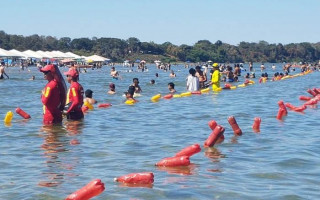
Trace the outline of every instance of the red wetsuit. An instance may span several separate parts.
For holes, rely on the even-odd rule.
[[[60,91],[58,87],[58,82],[57,84],[56,80],[50,80],[52,81],[48,82],[44,89],[42,90],[42,94],[41,98],[43,105],[43,123],[45,124],[49,124],[58,123],[62,122],[62,114],[59,108],[60,104]]]
[[[70,106],[67,111],[67,118],[75,120],[82,119],[84,116],[81,108],[83,104],[83,97],[84,91],[82,86],[77,82],[72,82],[67,94],[67,97],[66,104],[68,104],[71,102],[72,102]]]

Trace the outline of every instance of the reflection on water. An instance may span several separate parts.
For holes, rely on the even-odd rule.
[[[157,170],[162,171],[164,171],[168,173],[169,174],[187,175],[193,175],[195,172],[196,166],[195,164],[191,164],[187,166],[171,167],[169,167],[157,166]]]
[[[41,147],[44,151],[43,154],[46,160],[45,163],[46,167],[42,173],[46,180],[41,180],[37,185],[44,187],[56,187],[62,184],[63,182],[66,171],[73,170],[76,166],[78,162],[69,162],[61,158],[61,153],[62,154],[68,151],[68,145],[72,143],[72,145],[79,144],[79,140],[73,139],[69,142],[68,141],[67,135],[73,135],[81,133],[82,123],[80,122],[69,121],[65,123],[65,127],[58,125],[44,125],[40,130],[41,135],[39,135],[45,139]],[[77,176],[71,174],[73,173],[68,173],[68,176],[72,175],[73,176]],[[76,157],[72,159],[77,160]]]

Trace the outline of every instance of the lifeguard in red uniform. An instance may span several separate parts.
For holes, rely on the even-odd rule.
[[[82,86],[78,82],[79,73],[74,69],[70,67],[69,71],[64,73],[67,77],[67,81],[71,84],[69,89],[67,93],[67,98],[66,103],[69,107],[63,112],[67,115],[67,119],[78,120],[83,118],[84,116],[81,108],[83,104],[83,97],[84,91]]]
[[[42,91],[42,95],[41,98],[43,105],[43,123],[46,124],[51,124],[58,123],[62,122],[62,113],[60,109],[62,100],[61,99],[60,90],[58,86],[59,85],[57,81],[54,77],[54,75],[56,72],[56,68],[52,65],[46,65],[46,66],[40,69],[40,71],[44,73],[44,79],[48,80],[48,82],[45,87]]]

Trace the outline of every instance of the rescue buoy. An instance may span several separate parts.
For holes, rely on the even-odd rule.
[[[169,99],[173,98],[173,94],[168,94],[164,96],[163,95],[163,99]]]
[[[308,105],[313,105],[317,104],[317,99],[313,98],[308,101],[303,104],[307,106]]]
[[[159,101],[160,97],[161,99],[161,94],[158,94],[156,95],[152,97],[151,96],[151,101]]]
[[[190,96],[193,94],[190,92],[187,92],[179,94],[182,96],[180,97],[185,97]]]
[[[237,88],[237,86],[231,86],[230,89],[233,90]]]
[[[291,110],[295,108],[295,106],[294,106],[290,103],[285,103],[285,106],[290,109],[291,109]]]
[[[8,111],[6,114],[5,118],[4,119],[4,123],[8,124],[11,123],[13,116],[13,112],[12,111]]]
[[[299,100],[307,101],[311,100],[311,97],[305,96],[299,96]]]
[[[84,114],[86,112],[90,109],[86,106],[82,106],[81,109]]]
[[[259,133],[260,131],[261,118],[259,117],[255,117],[254,120],[253,127],[252,125],[253,130],[255,133]]]
[[[25,119],[27,119],[31,118],[31,116],[20,108],[18,108],[20,107],[16,108],[15,112]]]
[[[210,147],[214,146],[214,145],[223,134],[225,130],[223,126],[217,125],[213,131],[209,136],[205,142],[204,143],[204,147]]]
[[[102,183],[100,179],[95,179],[82,188],[71,194],[65,199],[68,200],[88,200],[94,197],[99,195],[105,190],[104,183]]]
[[[133,173],[118,177],[114,179],[114,181],[123,183],[134,184],[152,184],[154,181],[154,174],[151,172],[143,172],[141,173]]]
[[[225,86],[221,89],[229,89],[233,86],[230,84],[225,84]]]
[[[179,94],[175,94],[174,93],[173,98],[180,98],[183,97]]]
[[[183,149],[177,153],[176,152],[175,157],[183,156],[187,156],[190,157],[195,154],[200,152],[201,150],[201,148],[199,144],[194,144],[192,145],[187,147]]]
[[[188,156],[181,156],[177,157],[170,157],[162,159],[162,160],[155,164],[157,166],[171,167],[180,166],[186,166],[190,165],[190,161]]]
[[[320,94],[320,91],[316,88],[311,89],[313,90],[317,97],[318,94]]]
[[[236,87],[246,87],[246,85],[245,84],[241,84]]]
[[[101,103],[103,104],[99,104],[98,107],[99,108],[107,108],[113,105],[109,103]]]
[[[135,101],[130,99],[131,100],[127,100],[126,99],[125,104],[130,105],[136,104],[135,103]]]
[[[317,95],[313,90],[309,89],[306,91],[313,96],[315,97]]]
[[[221,87],[213,89],[214,92],[218,92],[222,91],[222,88]]]
[[[86,101],[82,104],[87,107],[91,110],[95,109],[94,108],[92,104],[91,104],[87,101]]]
[[[284,102],[281,100],[279,101],[278,102],[279,107],[283,109],[284,111],[284,115],[287,115],[288,114],[285,104],[284,106]]]
[[[190,93],[193,95],[201,95],[201,91],[194,91]]]
[[[214,130],[217,125],[217,122],[214,120],[210,120],[208,123],[208,126],[212,129],[210,130]]]
[[[285,110],[283,108],[279,108],[278,113],[276,118],[279,120],[282,120],[283,116],[285,116]]]
[[[242,131],[239,127],[234,116],[230,116],[229,118],[228,116],[228,121],[233,130],[235,135],[240,136],[242,135]]]
[[[221,134],[221,135],[215,143],[216,144],[221,144],[224,140],[225,139],[224,134]]]
[[[306,105],[301,105],[301,106],[293,108],[292,110],[296,112],[302,112],[307,108]]]
[[[210,88],[206,88],[201,90],[200,89],[201,93],[205,93],[210,92]]]

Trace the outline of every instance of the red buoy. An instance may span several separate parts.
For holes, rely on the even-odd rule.
[[[230,84],[224,84],[226,85],[222,88],[225,89],[230,89],[232,85]]]
[[[298,112],[302,112],[307,108],[306,105],[301,105],[303,106],[296,107],[292,109],[293,111]]]
[[[313,90],[309,89],[306,91],[313,96],[315,97],[317,95]]]
[[[165,99],[169,99],[173,98],[173,94],[168,94],[162,97]]]
[[[253,127],[252,125],[253,130],[255,133],[259,133],[260,131],[261,118],[259,117],[255,117],[254,120]]]
[[[283,109],[284,111],[283,110],[285,116],[286,115],[288,114],[285,104],[284,106],[284,102],[281,100],[279,101],[278,102],[279,107]]]
[[[81,108],[83,113],[87,112],[89,109],[87,106],[82,106]]]
[[[235,135],[241,136],[242,135],[242,131],[239,127],[234,116],[230,116],[229,118],[228,116],[228,121],[233,130]]]
[[[187,147],[183,149],[177,153],[176,153],[175,157],[183,156],[187,156],[190,157],[195,154],[200,152],[201,150],[201,148],[199,144],[194,144],[192,145]]]
[[[213,130],[214,130],[217,125],[217,122],[214,120],[210,120],[208,123],[208,124],[212,131]]]
[[[225,139],[224,134],[221,134],[221,135],[215,143],[216,144],[221,144],[224,140]],[[224,133],[224,130],[223,131]]]
[[[141,173],[133,173],[118,177],[114,179],[114,181],[123,183],[134,184],[152,184],[154,181],[154,174],[151,172],[143,172]]]
[[[217,125],[213,131],[209,136],[205,142],[204,143],[204,147],[210,147],[214,146],[214,145],[223,134],[225,130],[223,126]]]
[[[107,108],[113,105],[109,103],[101,103],[103,104],[99,104],[98,107],[99,108]]]
[[[285,116],[285,110],[281,108],[279,108],[278,113],[276,118],[279,120],[282,120],[283,116]]]
[[[320,92],[317,88],[313,88],[312,90],[316,95],[320,94]]]
[[[201,95],[201,91],[195,91],[191,92],[191,94],[196,95]]]
[[[285,103],[285,106],[290,109],[293,110],[291,109],[297,108],[295,106],[290,103]]]
[[[307,105],[305,106],[309,105],[313,105],[317,104],[317,98],[312,98],[312,99],[304,103],[304,105]]]
[[[156,162],[156,166],[174,167],[177,166],[186,166],[190,165],[190,161],[188,156],[181,156],[179,157],[171,157],[165,158],[160,161],[157,164]]]
[[[299,96],[299,99],[304,101],[308,101],[311,100],[311,97],[305,96]]]
[[[88,200],[94,197],[99,195],[105,190],[104,183],[102,183],[100,179],[95,179],[82,188],[71,194],[65,199],[68,200]]]
[[[20,107],[16,108],[16,110],[15,110],[17,114],[18,114],[25,119],[27,119],[31,118],[31,116],[20,108],[18,108]]]

